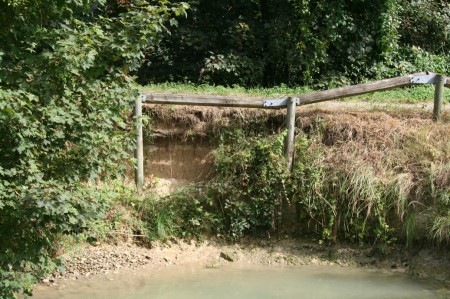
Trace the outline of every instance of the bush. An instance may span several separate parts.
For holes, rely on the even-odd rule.
[[[179,191],[169,196],[158,198],[150,194],[141,201],[136,207],[140,218],[143,223],[143,229],[149,239],[165,241],[173,237],[184,238],[200,238],[204,236],[209,235],[215,231],[219,230],[221,223],[218,212],[213,209],[212,204],[205,195],[201,187],[197,186],[192,186]]]
[[[209,197],[215,201],[224,221],[225,234],[233,238],[238,238],[250,234],[269,234],[274,232],[279,226],[281,220],[283,204],[288,198],[287,190],[285,185],[287,177],[285,170],[285,165],[282,154],[285,134],[264,138],[257,136],[245,136],[242,131],[236,130],[225,134],[218,149],[214,152],[215,166],[217,176],[210,186],[209,191]]]

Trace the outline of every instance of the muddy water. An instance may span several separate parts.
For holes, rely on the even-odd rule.
[[[94,279],[87,281],[80,281],[60,282],[59,286],[49,287],[39,287],[35,292],[34,298],[39,299],[76,299],[98,298],[113,299],[142,299],[147,298],[182,299],[223,298],[241,299],[296,298],[422,298],[450,298],[450,293],[448,289],[441,289],[437,286],[422,280],[416,280],[403,274],[334,267],[327,267],[307,266],[291,268],[247,267],[228,266],[216,269],[176,266],[160,270],[143,271]]]

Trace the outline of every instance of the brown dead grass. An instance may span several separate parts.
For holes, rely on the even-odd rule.
[[[181,128],[185,131],[195,129],[198,136],[204,136],[221,127],[228,127],[234,125],[244,125],[254,121],[265,121],[268,125],[277,124],[283,129],[285,118],[285,109],[275,110],[232,108],[189,106],[173,106],[151,105],[146,104],[143,112],[150,115],[156,128],[165,127],[176,127]],[[308,120],[319,118],[325,120],[332,121],[337,128],[348,134],[348,128],[357,129],[364,129],[363,135],[390,132],[400,127],[412,130],[417,129],[424,125],[434,125],[431,121],[431,111],[422,109],[409,109],[398,107],[387,108],[383,109],[357,106],[351,109],[335,107],[318,107],[308,106],[297,108],[297,125],[302,129],[308,124]],[[450,122],[450,112],[448,109],[443,113],[442,124],[437,126],[447,128]],[[365,124],[375,124],[370,130],[366,130]]]
[[[310,137],[320,138],[320,143],[331,153],[336,154],[328,156],[337,164],[357,158],[368,163],[378,169],[383,166],[406,168],[411,171],[421,168],[422,163],[446,164],[450,162],[450,112],[445,110],[442,123],[436,124],[431,121],[431,111],[419,109],[402,109],[384,110],[357,108],[351,109],[333,108],[318,108],[300,107],[297,112],[296,125],[298,130]],[[151,128],[151,135],[157,138],[171,137],[183,141],[190,139],[206,139],[213,140],[224,130],[234,127],[239,127],[243,129],[256,128],[267,133],[281,132],[285,125],[285,110],[246,109],[181,106],[166,106],[148,105],[145,112],[152,117]]]
[[[384,109],[360,106],[349,108],[336,107],[332,105],[328,107],[298,107],[296,122],[297,136],[304,134],[313,140],[313,146],[325,152],[323,163],[337,171],[352,172],[357,167],[366,168],[379,178],[389,180],[394,176],[398,176],[397,180],[401,180],[406,190],[413,185],[427,185],[416,183],[430,179],[430,175],[423,170],[436,168],[435,181],[441,186],[449,186],[449,171],[444,171],[450,164],[450,110],[443,112],[442,123],[437,124],[431,121],[431,110],[395,107]],[[285,110],[276,110],[175,106],[147,105],[145,112],[151,116],[152,136],[156,138],[172,138],[180,141],[193,140],[209,140],[216,141],[221,132],[230,128],[238,127],[244,130],[251,128],[262,133],[275,133],[283,131],[285,126]],[[418,198],[425,190],[414,190]]]

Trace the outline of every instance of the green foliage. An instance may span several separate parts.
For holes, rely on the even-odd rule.
[[[142,220],[147,223],[147,234],[150,239],[155,239],[166,240],[171,237],[175,235],[176,230],[178,229],[176,225],[176,217],[173,203],[170,201],[158,201],[157,199],[149,198],[147,197],[142,203],[139,208]]]
[[[254,133],[246,134],[239,130],[234,130],[224,133],[219,146],[214,155],[217,177],[208,184],[208,197],[215,205],[221,216],[224,231],[219,232],[233,238],[238,238],[248,235],[268,235],[286,231],[290,233],[318,237],[321,241],[336,242],[339,238],[354,242],[379,244],[384,246],[396,240],[403,233],[397,223],[405,223],[405,240],[410,247],[415,234],[415,213],[428,213],[430,221],[429,233],[440,244],[448,241],[448,173],[442,170],[436,176],[428,188],[419,182],[413,182],[410,174],[388,170],[381,172],[362,159],[355,158],[338,164],[323,145],[323,135],[328,125],[319,119],[313,123],[308,135],[300,135],[296,140],[295,164],[291,173],[286,172],[284,159],[282,154],[284,134],[263,137]],[[423,188],[434,191],[428,194],[422,194],[423,198],[435,201],[430,210],[423,211],[422,206],[416,204],[416,200],[411,192],[415,188]],[[293,221],[292,212],[296,215]],[[422,202],[426,199],[418,199]]]
[[[316,146],[315,142],[309,141],[303,137],[297,144],[297,154],[298,160],[295,164],[292,176],[294,201],[299,205],[300,221],[308,221],[310,228],[323,238],[322,240],[336,241],[340,235],[345,239],[357,242],[375,241],[379,239],[384,242],[390,241],[390,228],[388,222],[388,214],[392,213],[394,199],[390,198],[389,187],[378,177],[374,173],[370,166],[357,163],[338,167],[324,163],[324,155]]]
[[[36,277],[29,273],[16,272],[11,269],[6,270],[0,269],[0,287],[1,293],[0,291],[1,298],[13,298],[14,294],[19,294],[32,295],[32,291],[33,287],[36,282]]]
[[[291,204],[297,204],[301,221],[313,221],[317,233],[331,239],[334,220],[338,213],[337,199],[329,190],[325,190],[328,186],[325,181],[327,177],[320,161],[320,153],[309,149],[309,142],[303,138],[298,141],[297,146],[296,160],[292,174],[286,172],[285,161],[282,154],[284,134],[267,137],[245,135],[240,129],[225,134],[218,149],[214,153],[217,176],[210,186],[210,197],[214,199],[217,205],[221,207],[227,235],[233,238],[239,238],[246,235],[261,235],[277,233],[282,227],[282,221],[287,218],[286,212]]]
[[[416,213],[412,212],[408,217],[405,222],[405,227],[406,243],[406,247],[408,248],[412,248],[414,240],[415,229],[416,223]]]
[[[199,82],[227,82],[228,85],[234,84],[245,85],[257,82],[250,82],[255,74],[256,73],[261,72],[261,67],[257,65],[248,57],[244,57],[237,55],[232,52],[225,55],[221,54],[217,55],[211,52],[209,57],[206,57],[204,61],[204,66],[200,71],[200,75]]]
[[[285,187],[287,177],[282,153],[285,133],[266,139],[259,136],[245,136],[242,131],[236,130],[224,135],[218,148],[214,153],[216,178],[210,186],[209,197],[214,199],[222,214],[225,225],[226,234],[233,238],[238,238],[250,234],[262,234],[274,232],[279,228],[282,214],[283,204],[288,199]]]
[[[398,29],[400,43],[410,46],[414,46],[419,47],[431,53],[447,53],[450,46],[450,38],[449,34],[450,26],[449,20],[450,16],[450,5],[448,1],[440,0],[401,0],[398,12],[399,18],[402,24]]]
[[[86,182],[94,182],[117,176],[126,170],[124,161],[129,160],[133,145],[130,112],[137,92],[133,87],[130,72],[139,68],[145,48],[158,42],[161,32],[166,31],[164,24],[175,15],[184,14],[187,6],[183,4],[172,6],[166,0],[151,6],[148,2],[119,5],[114,1],[24,1],[0,1],[0,4],[0,150],[0,262],[1,280],[0,297],[9,298],[19,291],[29,293],[32,281],[55,268],[52,259],[58,234],[77,234],[88,229],[92,222],[101,217],[106,208],[106,197],[86,187]]]
[[[142,222],[143,229],[149,239],[165,241],[173,237],[186,238],[201,237],[209,234],[220,225],[218,214],[214,209],[202,190],[198,187],[188,187],[169,196],[161,198],[156,197],[152,195],[148,195],[135,206]]]
[[[136,208],[140,200],[140,196],[136,193],[134,185],[126,185],[123,181],[115,180],[110,180],[106,183],[95,186],[96,194],[103,199],[106,204],[104,211],[93,220],[84,232],[75,236],[75,239],[87,240],[89,242],[113,242],[121,240],[129,240],[133,235],[140,234],[141,229],[141,223]]]
[[[9,298],[15,292],[20,290],[29,293],[33,283],[38,278],[50,273],[60,265],[52,259],[59,247],[58,242],[59,234],[76,234],[85,231],[93,220],[101,216],[108,206],[106,200],[94,191],[77,185],[64,185],[56,181],[42,181],[26,181],[25,185],[12,190],[12,183],[2,190],[10,190],[14,192],[2,198],[2,204],[0,222],[0,246],[1,250],[0,259],[3,286],[0,295],[5,298]],[[15,285],[24,287],[18,289]]]
[[[374,64],[371,69],[372,72],[376,78],[391,77],[415,73],[425,71],[432,71],[437,73],[446,74],[450,73],[450,56],[446,53],[436,54],[425,50],[416,46],[404,47],[396,52],[391,54],[387,61],[384,61]]]
[[[272,86],[283,84],[291,86],[313,86],[321,88],[358,82],[370,79],[420,71],[428,71],[448,73],[450,41],[450,4],[444,0],[359,0],[355,1],[343,0],[328,1],[324,0],[258,0],[250,1],[234,0],[230,1],[188,0],[191,7],[187,18],[179,19],[180,29],[170,35],[165,35],[161,44],[147,54],[147,63],[139,72],[140,82],[145,84],[165,81],[204,83],[217,85]]]

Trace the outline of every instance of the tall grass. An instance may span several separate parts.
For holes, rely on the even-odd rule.
[[[429,170],[429,194],[432,204],[424,212],[429,216],[428,228],[429,234],[432,240],[439,244],[445,243],[450,245],[450,164],[442,164],[438,165],[432,164]]]
[[[447,214],[434,216],[435,217],[431,223],[431,227],[429,229],[432,238],[436,243],[440,244],[447,243],[445,244],[450,244],[450,214],[447,209]]]
[[[258,201],[262,198],[285,198],[282,202],[296,203],[298,216],[296,224],[291,229],[309,234],[314,233],[324,241],[350,240],[358,243],[387,244],[399,239],[410,248],[416,239],[427,237],[440,245],[448,241],[448,191],[450,187],[450,172],[446,171],[450,161],[448,144],[443,137],[449,125],[435,125],[421,119],[414,129],[385,114],[372,118],[365,113],[362,118],[357,115],[327,114],[325,119],[313,115],[302,118],[296,141],[296,156],[293,172],[289,174],[281,173],[276,163],[283,163],[283,159],[266,157],[276,157],[282,155],[272,150],[258,152],[258,148],[276,149],[273,144],[274,136],[259,136],[255,139],[253,135],[235,134],[219,147],[216,163],[222,166],[220,176],[226,184],[226,189],[217,193],[227,205],[225,212],[234,224],[230,231],[240,226],[239,234],[268,229],[270,233],[282,229],[282,225],[252,225],[264,223],[258,217],[268,211],[280,211],[277,201],[269,200]],[[426,220],[424,226],[415,220],[419,217]],[[416,234],[417,230],[426,230],[428,235]],[[261,183],[258,178],[264,178]],[[263,203],[258,205],[251,202]]]
[[[412,248],[414,240],[416,227],[416,214],[415,212],[411,212],[407,218],[405,222],[404,228],[405,232],[405,243],[407,248]]]

